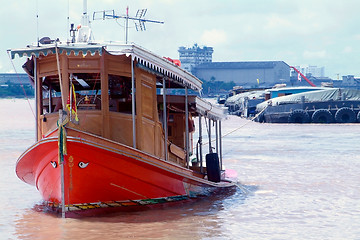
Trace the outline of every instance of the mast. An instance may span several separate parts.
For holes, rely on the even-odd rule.
[[[81,23],[81,27],[76,29],[73,28],[73,24],[72,23],[70,33],[73,34],[72,39],[73,39],[72,42],[74,42],[75,36],[74,38],[75,31],[78,31],[77,41],[75,42],[80,42],[87,43],[94,39],[93,38],[92,31],[90,25],[89,17],[87,13],[87,0],[83,0],[83,10]]]
[[[126,30],[126,35],[125,44],[127,44],[128,40],[128,24],[129,16],[128,12],[129,8],[127,5],[126,12],[126,18],[125,16],[126,22],[126,28],[125,26]]]
[[[83,8],[82,23],[81,21],[82,26],[89,26],[89,17],[87,13],[87,0],[83,0]]]

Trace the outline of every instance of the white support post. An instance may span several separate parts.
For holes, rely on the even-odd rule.
[[[203,173],[203,163],[202,148],[202,118],[200,114],[199,117],[199,146],[200,168],[200,172]]]
[[[220,170],[223,170],[222,159],[222,135],[221,126],[222,128],[221,124],[221,120],[219,120],[219,143],[220,147],[219,145],[220,150],[219,154],[220,162]]]
[[[135,82],[134,65],[134,57],[135,56],[131,55],[131,71],[132,89],[132,121],[133,139],[133,148],[136,148],[136,117],[135,113],[136,109],[135,100]]]
[[[35,89],[34,93],[35,101],[35,138],[36,142],[41,139],[38,139],[39,128],[38,125],[38,117],[40,109],[38,109],[38,101],[40,101],[39,97],[38,88],[38,82],[37,65],[37,59],[38,58],[34,57],[34,79]]]
[[[212,153],[211,138],[211,119],[210,118],[208,119],[209,127],[208,135],[209,141],[209,153]]]
[[[214,120],[215,125],[215,129],[216,135],[215,133],[216,141],[216,152],[218,155],[219,151],[219,147],[217,146],[219,146],[218,135],[218,120]]]
[[[164,125],[163,123],[165,138],[164,144],[165,154],[165,160],[168,161],[168,144],[167,146],[168,140],[168,135],[167,118],[167,111],[166,94],[166,79],[164,76],[163,81],[163,119]]]
[[[186,158],[187,166],[189,169],[189,120],[188,103],[188,88],[189,87],[185,86],[185,146]]]

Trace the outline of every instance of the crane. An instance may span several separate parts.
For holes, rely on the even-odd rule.
[[[299,75],[309,83],[312,87],[316,87],[316,85],[312,82],[304,75],[296,68],[292,66],[289,67],[293,69],[299,74]]]

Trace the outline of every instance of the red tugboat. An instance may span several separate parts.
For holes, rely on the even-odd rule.
[[[16,165],[16,174],[23,182],[36,186],[47,206],[67,217],[86,216],[128,208],[134,209],[185,200],[215,193],[217,190],[235,187],[235,183],[227,179],[222,167],[221,148],[221,121],[225,116],[225,111],[194,95],[189,95],[188,90],[200,91],[202,82],[198,79],[175,64],[136,45],[115,45],[90,42],[83,36],[78,36],[83,40],[72,43],[62,43],[58,41],[49,41],[22,49],[11,50],[12,58],[16,55],[29,57],[23,67],[35,84],[36,114],[36,143],[23,153],[19,158]],[[206,156],[206,167],[203,163],[202,124],[204,120],[209,123],[209,152]],[[191,154],[195,153],[193,148],[194,116],[199,120],[199,135],[196,160],[190,160]],[[216,146],[212,145],[211,135],[216,135]],[[211,134],[211,125],[215,126],[215,133]],[[176,95],[170,94],[172,92],[181,93]]]

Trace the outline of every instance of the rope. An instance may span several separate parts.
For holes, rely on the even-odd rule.
[[[25,97],[26,98],[32,113],[35,119],[36,119],[36,117],[30,102],[25,90],[23,86],[23,84],[20,84],[21,88],[22,87]],[[16,74],[18,81],[20,82],[20,78],[18,73],[13,62],[11,57],[9,53],[9,51],[7,51],[7,53],[13,68]],[[36,89],[35,90],[36,92]]]
[[[239,183],[235,183],[235,185],[245,194],[247,195],[251,192],[249,190],[244,187]]]
[[[57,67],[57,68],[59,79],[60,88],[62,103],[62,109],[64,109],[66,105],[64,93],[63,89],[62,80],[60,64],[59,54],[58,50],[57,41],[55,44],[56,55]]]
[[[258,113],[251,119],[241,126],[231,131],[226,134],[225,134],[221,137],[223,138],[235,132],[244,127],[259,116],[260,115],[266,110],[268,106],[267,106]],[[208,142],[207,142],[202,145],[206,145],[210,143]],[[210,142],[212,142],[216,141],[216,139],[215,139]]]
[[[67,155],[67,146],[66,142],[67,140],[67,136],[65,126],[69,121],[69,119],[67,116],[64,121],[60,118],[59,119],[57,122],[58,130],[58,163],[61,164],[63,163],[64,159],[64,155]],[[61,124],[60,122],[61,120]]]

